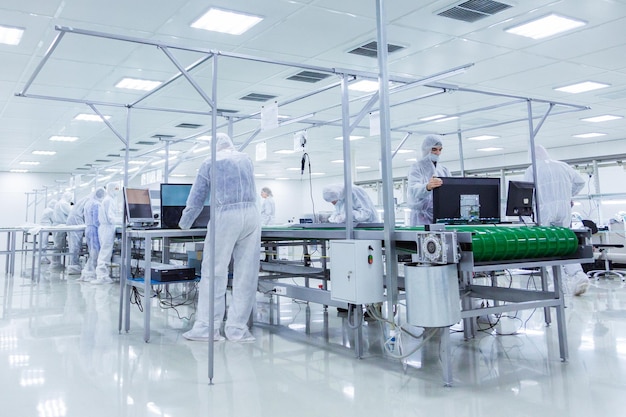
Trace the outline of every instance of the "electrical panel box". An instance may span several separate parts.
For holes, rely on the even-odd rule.
[[[336,240],[330,242],[330,253],[331,299],[352,304],[368,304],[384,301],[383,268],[382,246],[380,240]]]

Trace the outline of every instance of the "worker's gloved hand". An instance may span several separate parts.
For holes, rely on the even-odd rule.
[[[336,213],[338,214],[331,215],[329,218],[329,222],[334,223],[344,223],[345,221],[345,214],[341,213]]]

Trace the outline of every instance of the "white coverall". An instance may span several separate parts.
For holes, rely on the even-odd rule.
[[[353,222],[370,223],[374,223],[379,221],[379,216],[374,204],[363,188],[352,184],[352,212]],[[329,223],[344,223],[346,219],[345,205],[344,184],[334,184],[325,187],[323,190],[323,197],[325,201],[330,202],[334,204],[334,211],[329,218]]]
[[[232,299],[230,303],[224,330],[225,337],[233,341],[253,341],[254,337],[250,333],[247,324],[255,301],[258,281],[261,222],[257,201],[253,164],[247,154],[237,151],[228,135],[221,133],[217,135],[215,166],[211,167],[211,158],[206,159],[201,165],[187,200],[185,208],[179,222],[180,229],[189,229],[201,211],[207,196],[213,191],[215,199],[214,216],[209,222],[215,222],[216,233],[215,242],[211,242],[208,232],[205,240],[196,319],[193,328],[182,336],[192,340],[208,340],[209,320],[214,319],[214,340],[224,340],[219,332],[225,313],[225,298],[228,276],[228,265],[233,256]],[[215,248],[214,266],[215,270],[214,316],[209,318],[210,264],[209,251],[213,243]],[[216,190],[211,190],[211,175],[215,176]]]
[[[106,194],[99,208],[98,213],[99,226],[98,227],[98,234],[100,245],[100,250],[98,256],[96,271],[97,280],[91,282],[96,284],[112,282],[110,275],[109,266],[111,261],[114,241],[115,239],[115,230],[118,219],[116,207],[116,196],[119,190],[118,184],[114,182],[109,182],[106,187]]]

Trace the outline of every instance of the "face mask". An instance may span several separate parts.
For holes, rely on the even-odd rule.
[[[439,158],[439,155],[430,153],[429,155],[429,159],[433,162],[437,162]]]

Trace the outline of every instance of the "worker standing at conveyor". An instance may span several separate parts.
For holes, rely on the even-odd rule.
[[[208,223],[215,222],[215,242],[211,242],[208,231],[205,239],[196,318],[192,329],[182,335],[186,340],[207,341],[211,335],[215,341],[225,340],[219,331],[226,311],[225,298],[228,280],[228,268],[232,255],[233,261],[233,271],[232,296],[224,329],[224,334],[229,341],[242,342],[251,342],[255,340],[247,325],[255,300],[258,282],[259,260],[259,250],[261,238],[261,220],[257,202],[253,163],[248,155],[236,150],[229,136],[220,132],[216,136],[216,145],[215,166],[211,165],[211,157],[207,158],[202,164],[192,187],[179,223],[180,229],[189,229],[201,211],[207,196],[214,192],[214,217]],[[212,244],[215,245],[214,273],[214,317],[209,316],[210,273],[209,269],[211,261],[208,255]],[[214,335],[209,334],[210,320],[214,320]],[[216,190],[211,190],[211,175],[215,176]]]
[[[535,145],[535,153],[537,182],[535,186],[537,190],[537,204],[541,226],[560,226],[569,228],[571,224],[571,207],[572,197],[579,193],[584,187],[585,181],[573,168],[561,161],[551,159],[545,148],[540,145]],[[586,292],[589,285],[589,279],[582,269],[581,264],[567,264],[563,266],[564,277],[568,282],[568,286],[573,289],[574,295],[579,296]],[[533,176],[532,165],[526,169],[524,176],[525,181],[533,182]]]
[[[414,163],[410,168],[408,175],[408,190],[407,194],[408,206],[411,210],[410,222],[410,226],[431,224],[433,221],[433,189],[441,186],[443,182],[440,177],[446,177],[450,176],[449,170],[440,164],[439,160],[442,150],[442,140],[440,136],[431,134],[425,137],[421,146],[422,154],[422,159]]]

